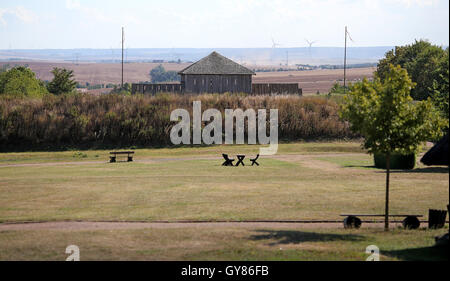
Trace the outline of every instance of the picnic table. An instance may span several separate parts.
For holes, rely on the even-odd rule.
[[[225,161],[222,164],[222,166],[233,166],[233,162],[235,159],[229,157],[228,154],[222,154],[223,157]],[[241,164],[242,166],[246,166],[245,165],[243,161],[244,160],[246,156],[244,155],[238,154],[240,155],[236,155],[238,159],[238,161],[235,166],[239,166]],[[259,154],[257,154],[255,158],[250,158],[250,160],[252,164],[251,165],[252,167],[255,163],[258,167],[259,165],[259,163],[257,161],[259,157]]]
[[[134,151],[112,151],[114,152],[110,152],[110,163],[112,163],[116,162],[116,159],[117,155],[127,155],[127,162],[129,162],[133,161],[133,157]]]
[[[236,155],[238,159],[238,163],[237,161],[236,166],[240,166],[238,165],[242,164],[242,166],[245,166],[243,162],[243,161],[245,157],[245,155]]]

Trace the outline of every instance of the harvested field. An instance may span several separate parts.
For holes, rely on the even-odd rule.
[[[253,78],[253,83],[299,83],[299,87],[302,88],[304,94],[314,94],[318,91],[321,93],[327,93],[336,81],[343,83],[343,69],[338,69],[336,70],[322,70],[300,71],[272,72],[259,72]],[[367,68],[355,68],[347,70],[347,81],[352,81],[350,82],[361,80],[365,77],[369,78],[373,77],[373,72],[377,69],[372,67]]]
[[[19,62],[0,62],[0,65],[6,64],[15,65],[23,65],[27,64],[36,74],[39,79],[46,80],[52,80],[52,75],[50,72],[53,67],[62,67],[74,70],[76,80],[82,84],[88,82],[91,84],[109,84],[107,83],[119,84],[121,79],[121,64],[117,63],[81,63],[77,64],[60,62],[48,62],[23,61]],[[335,70],[290,71],[278,72],[258,72],[253,78],[253,83],[298,83],[304,94],[314,94],[318,91],[321,93],[327,93],[334,83],[339,80],[342,84],[343,76],[343,69]],[[145,81],[149,80],[149,73],[151,69],[159,65],[159,63],[126,63],[124,66],[124,80],[131,83]],[[347,73],[348,81],[356,81],[366,77],[373,77],[374,67],[358,68],[348,69]],[[164,69],[169,70],[178,71],[188,66],[188,62],[179,64],[173,63],[163,63]],[[110,89],[101,89],[97,90],[90,90],[89,93],[95,93],[108,92]],[[252,68],[255,66],[248,66]]]
[[[12,66],[16,65],[23,65],[27,64],[36,74],[39,79],[46,80],[50,80],[54,77],[50,72],[53,67],[65,68],[74,70],[75,79],[82,84],[87,82],[91,84],[106,84],[110,83],[117,84],[121,82],[121,63],[80,63],[76,64],[67,62],[46,62],[24,61],[18,62],[0,62],[0,65],[9,64]],[[125,82],[132,82],[149,81],[149,71],[161,63],[124,63],[124,78]],[[175,63],[162,63],[163,66],[167,71],[172,70],[177,71],[186,67],[191,64],[183,63],[179,64]]]

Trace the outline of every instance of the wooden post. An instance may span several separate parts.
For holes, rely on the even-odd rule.
[[[122,55],[121,72],[121,87],[123,90],[123,84],[124,84],[123,82],[124,78],[123,80],[124,66],[124,29],[122,26],[122,42],[121,40],[122,46]]]
[[[345,39],[344,56],[344,95],[346,92],[346,54],[347,38],[347,26],[345,26]]]
[[[389,185],[390,167],[390,153],[389,151],[386,155],[386,189],[385,208],[385,231],[388,231],[389,229]]]

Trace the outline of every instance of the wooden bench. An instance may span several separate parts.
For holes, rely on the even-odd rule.
[[[110,152],[110,163],[112,163],[116,162],[116,159],[117,155],[127,155],[127,162],[129,162],[133,161],[133,157],[134,151],[120,151],[118,152]]]
[[[385,217],[385,215],[383,214],[343,214],[339,215],[342,216],[346,217],[343,222],[344,224],[344,228],[358,228],[360,227],[362,223],[360,219],[357,217]],[[390,217],[403,217],[405,218],[402,223],[404,228],[412,229],[416,229],[419,228],[420,224],[419,217],[423,217],[423,215],[411,214],[398,214],[396,215],[387,215]]]
[[[255,158],[251,159],[250,160],[252,164],[251,163],[252,167],[255,163],[258,167],[259,165],[259,163],[257,161],[259,157],[259,154],[257,154]]]

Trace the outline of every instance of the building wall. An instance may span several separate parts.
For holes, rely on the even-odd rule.
[[[143,94],[153,94],[153,95],[159,92],[165,92],[182,93],[182,85],[178,83],[164,84],[158,84],[140,83],[142,84],[137,83],[133,83],[132,86],[132,94],[140,93]]]
[[[295,94],[302,95],[302,89],[298,87],[298,83],[257,83],[248,85],[248,78],[237,75],[237,77],[228,76],[210,77],[197,77],[194,86],[194,78],[188,80],[191,87],[187,93],[202,93],[207,92],[216,93],[233,92],[237,93],[242,92],[254,95],[291,94]],[[150,94],[154,95],[160,92],[182,93],[186,92],[183,85],[184,81],[181,83],[154,84],[146,83],[132,83],[132,94],[140,93],[145,94]],[[203,83],[201,79],[204,79],[206,85],[206,81],[213,82],[208,92],[207,87],[202,87]],[[201,85],[197,85],[199,80]],[[250,86],[250,91],[247,90]]]
[[[299,87],[298,83],[253,83],[252,86],[252,95],[257,95],[278,94],[293,94],[302,95],[302,89],[300,88]]]
[[[251,93],[251,87],[252,79],[251,75],[197,75],[181,74],[181,83],[184,88],[184,92],[189,93],[216,93],[235,92]]]

